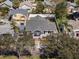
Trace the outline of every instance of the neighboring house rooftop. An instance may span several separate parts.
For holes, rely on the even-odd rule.
[[[39,16],[44,18],[51,17],[55,17],[55,14],[29,14],[29,19],[33,17]]]
[[[55,8],[56,7],[56,3],[53,1],[51,2],[47,0],[44,0],[44,5],[47,6],[45,5],[50,6]]]
[[[76,7],[78,5],[76,3],[68,2],[67,3],[67,7],[74,6],[72,7]]]
[[[27,16],[28,13],[27,10],[23,9],[13,9],[9,11],[9,16],[12,15],[19,14],[17,13],[22,14]]]
[[[5,6],[12,7],[13,6],[12,2],[9,0],[7,0],[5,1],[1,3],[0,2],[0,7],[7,7]]]
[[[23,1],[25,2],[20,3],[20,7],[21,6],[25,5],[31,8],[37,5],[28,1]]]
[[[0,34],[4,34],[8,33],[14,35],[14,33],[12,29],[11,30],[10,22],[8,21],[6,21],[6,19],[3,21],[4,20],[0,21]]]
[[[79,20],[69,20],[68,23],[70,25],[73,27],[73,30],[79,29]]]
[[[68,18],[68,19],[77,20],[75,19],[79,20],[79,12],[74,12],[74,13],[69,15]]]
[[[34,31],[38,30],[42,32],[43,33],[45,31],[50,31],[57,32],[57,30],[56,26],[54,22],[50,22],[50,21],[45,19],[45,18],[38,16],[34,17],[31,18],[31,19],[26,22],[26,31],[32,31],[30,32],[34,33]]]

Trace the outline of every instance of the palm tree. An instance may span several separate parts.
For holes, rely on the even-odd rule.
[[[71,26],[68,24],[67,13],[67,7],[65,6],[67,6],[66,2],[61,2],[63,3],[58,4],[55,11],[56,15],[56,20],[57,18],[56,23],[58,27],[59,32],[63,31],[67,31],[67,28]]]

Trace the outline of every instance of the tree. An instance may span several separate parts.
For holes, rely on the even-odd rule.
[[[20,59],[21,55],[21,54],[25,47],[26,49],[29,48],[30,48],[34,46],[34,41],[32,37],[32,34],[31,33],[27,34],[27,32],[25,32],[20,36],[19,36],[16,42],[16,48],[18,48],[19,59]]]
[[[79,0],[77,0],[76,3],[78,6],[79,4]]]
[[[4,16],[8,13],[9,9],[8,7],[2,7],[0,8],[1,16]]]
[[[19,7],[20,3],[20,1],[18,0],[14,0],[12,1],[13,5],[13,9],[14,7],[15,9]]]
[[[1,42],[0,40],[0,46],[4,46],[5,48],[9,49],[12,44],[13,46],[15,42],[14,41],[12,35],[7,33],[8,34],[4,34],[1,36],[3,36],[1,40],[0,38]]]
[[[79,42],[79,40],[76,40],[77,39],[71,38],[68,34],[57,34],[57,35],[55,35],[54,34],[50,36],[48,36],[46,39],[47,39],[47,42],[46,43],[44,43],[47,46],[47,48],[45,48],[46,51],[53,52],[52,54],[52,58],[56,58],[56,59],[78,59],[79,57],[78,54],[79,54],[78,50],[79,51],[79,43],[78,42]],[[56,53],[56,51],[58,52],[58,55],[55,54]],[[48,54],[48,55],[50,55]],[[45,42],[45,41],[44,41]],[[43,44],[43,43],[42,43]],[[54,52],[55,52],[55,53]]]
[[[1,3],[7,0],[0,0],[0,4]]]
[[[67,13],[66,2],[61,2],[63,3],[59,3],[56,7],[55,14],[56,12],[56,17],[58,18],[62,18],[62,17],[67,15]]]
[[[61,31],[61,27],[66,28],[67,28],[68,23],[66,22],[68,21],[66,17],[67,15],[67,7],[65,6],[67,6],[66,2],[63,2],[59,4],[56,6],[55,14],[56,12],[56,18],[57,20],[56,21],[59,31]]]
[[[38,1],[37,4],[36,9],[31,12],[35,13],[43,13],[44,7],[44,6],[41,1]]]

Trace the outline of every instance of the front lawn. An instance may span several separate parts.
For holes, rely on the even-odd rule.
[[[0,59],[19,59],[15,56],[0,56]],[[37,56],[35,56],[29,57],[23,56],[23,57],[20,58],[23,59],[41,59]]]
[[[15,56],[0,56],[0,59],[17,59],[17,57]]]

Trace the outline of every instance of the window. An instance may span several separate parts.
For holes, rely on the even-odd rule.
[[[25,16],[21,16],[21,18],[25,18]]]
[[[76,36],[79,37],[79,33],[77,33]]]
[[[35,31],[34,34],[34,36],[40,36],[41,34],[41,32],[39,31]]]
[[[21,25],[24,25],[24,23],[21,23]]]
[[[79,37],[79,31],[77,31],[76,34],[77,37]]]

